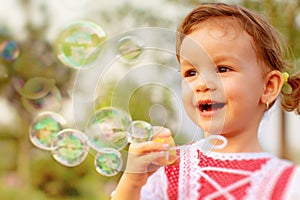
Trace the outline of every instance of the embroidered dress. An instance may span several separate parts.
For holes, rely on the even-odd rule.
[[[142,188],[141,199],[145,200],[149,199],[192,200],[207,200],[211,199],[216,200],[271,200],[292,199],[290,200],[300,199],[300,168],[295,166],[291,162],[280,159],[268,153],[222,153],[210,152],[203,155],[196,143],[182,150],[180,154],[180,165],[168,166],[159,170],[149,178],[147,184]]]

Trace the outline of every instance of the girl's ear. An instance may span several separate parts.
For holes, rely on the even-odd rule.
[[[266,75],[265,80],[265,85],[262,96],[261,97],[261,102],[265,105],[267,101],[270,104],[272,104],[276,99],[280,93],[284,80],[282,75],[280,71],[276,70],[272,70]]]

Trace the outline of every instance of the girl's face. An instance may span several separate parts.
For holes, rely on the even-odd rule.
[[[208,134],[235,134],[257,129],[264,111],[264,104],[261,103],[261,98],[264,88],[264,79],[262,67],[258,61],[250,36],[245,32],[237,28],[237,25],[230,24],[227,26],[219,26],[218,23],[201,22],[201,27],[190,34],[183,40],[180,49],[180,66],[182,78],[182,88],[183,102],[187,113],[192,120]]]

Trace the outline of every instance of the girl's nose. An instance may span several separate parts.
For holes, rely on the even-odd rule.
[[[212,78],[212,77],[201,75],[202,76],[198,76],[194,83],[194,84],[193,88],[195,93],[201,93],[210,92],[216,89],[216,84],[215,84],[213,79]]]

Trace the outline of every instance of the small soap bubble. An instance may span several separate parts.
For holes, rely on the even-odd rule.
[[[19,47],[18,46],[16,42],[12,41],[5,41],[0,44],[0,49],[1,55],[3,59],[9,61],[13,61],[18,58],[18,57],[20,53]]]
[[[61,164],[65,166],[71,167],[76,166],[80,164],[84,161],[87,156],[89,151],[89,147],[87,143],[88,139],[85,134],[78,130],[72,129],[63,129],[65,130],[60,131],[53,140],[52,145],[52,150],[51,152],[54,159]]]
[[[65,65],[72,68],[77,69],[82,68],[86,68],[90,66],[95,63],[101,52],[102,48],[101,44],[106,40],[106,35],[102,28],[96,24],[92,22],[86,21],[79,21],[70,24],[62,30],[57,39],[55,43],[56,54],[59,60]]]
[[[118,50],[119,54],[121,57],[121,61],[122,61],[129,64],[133,64],[139,61],[141,57],[141,55],[143,51],[143,44],[137,37],[131,36],[126,36],[122,38],[121,38],[118,43]]]
[[[127,140],[128,135],[127,131],[129,126],[131,122],[131,117],[125,112],[121,110],[110,107],[100,109],[94,113],[88,121],[87,125],[85,129],[85,132],[89,138],[89,142],[92,148],[93,148],[97,151],[101,151],[101,149],[106,148],[113,148],[119,150],[125,147],[128,143],[128,138]]]
[[[53,111],[57,112],[60,111],[62,103],[61,100],[62,100],[60,91],[58,89],[55,85],[52,90],[47,94],[44,96],[40,98],[34,99],[29,99],[22,96],[21,99],[22,104],[27,111],[33,113],[41,112],[46,110]]]
[[[64,118],[60,115],[56,113],[52,112],[43,112],[38,115],[37,116],[32,123],[29,128],[29,136],[32,143],[33,144],[37,147],[44,150],[51,150],[52,141],[61,130],[62,130],[66,123]]]
[[[19,93],[24,97],[28,99],[38,99],[43,97],[49,93],[55,86],[55,80],[53,79],[49,79],[41,77],[34,77],[26,81],[23,87],[19,89]]]
[[[133,121],[130,126],[128,132],[129,133],[129,137],[128,139],[130,143],[136,143],[145,142],[151,140],[152,136],[153,136],[153,132],[152,125],[147,122],[139,120],[135,120],[137,121]]]
[[[102,149],[102,152],[98,152],[98,153],[95,158],[95,165],[97,172],[104,176],[111,177],[109,176],[113,176],[117,174],[121,171],[123,163],[122,157],[120,153],[117,150],[109,148],[105,148],[107,149]]]

